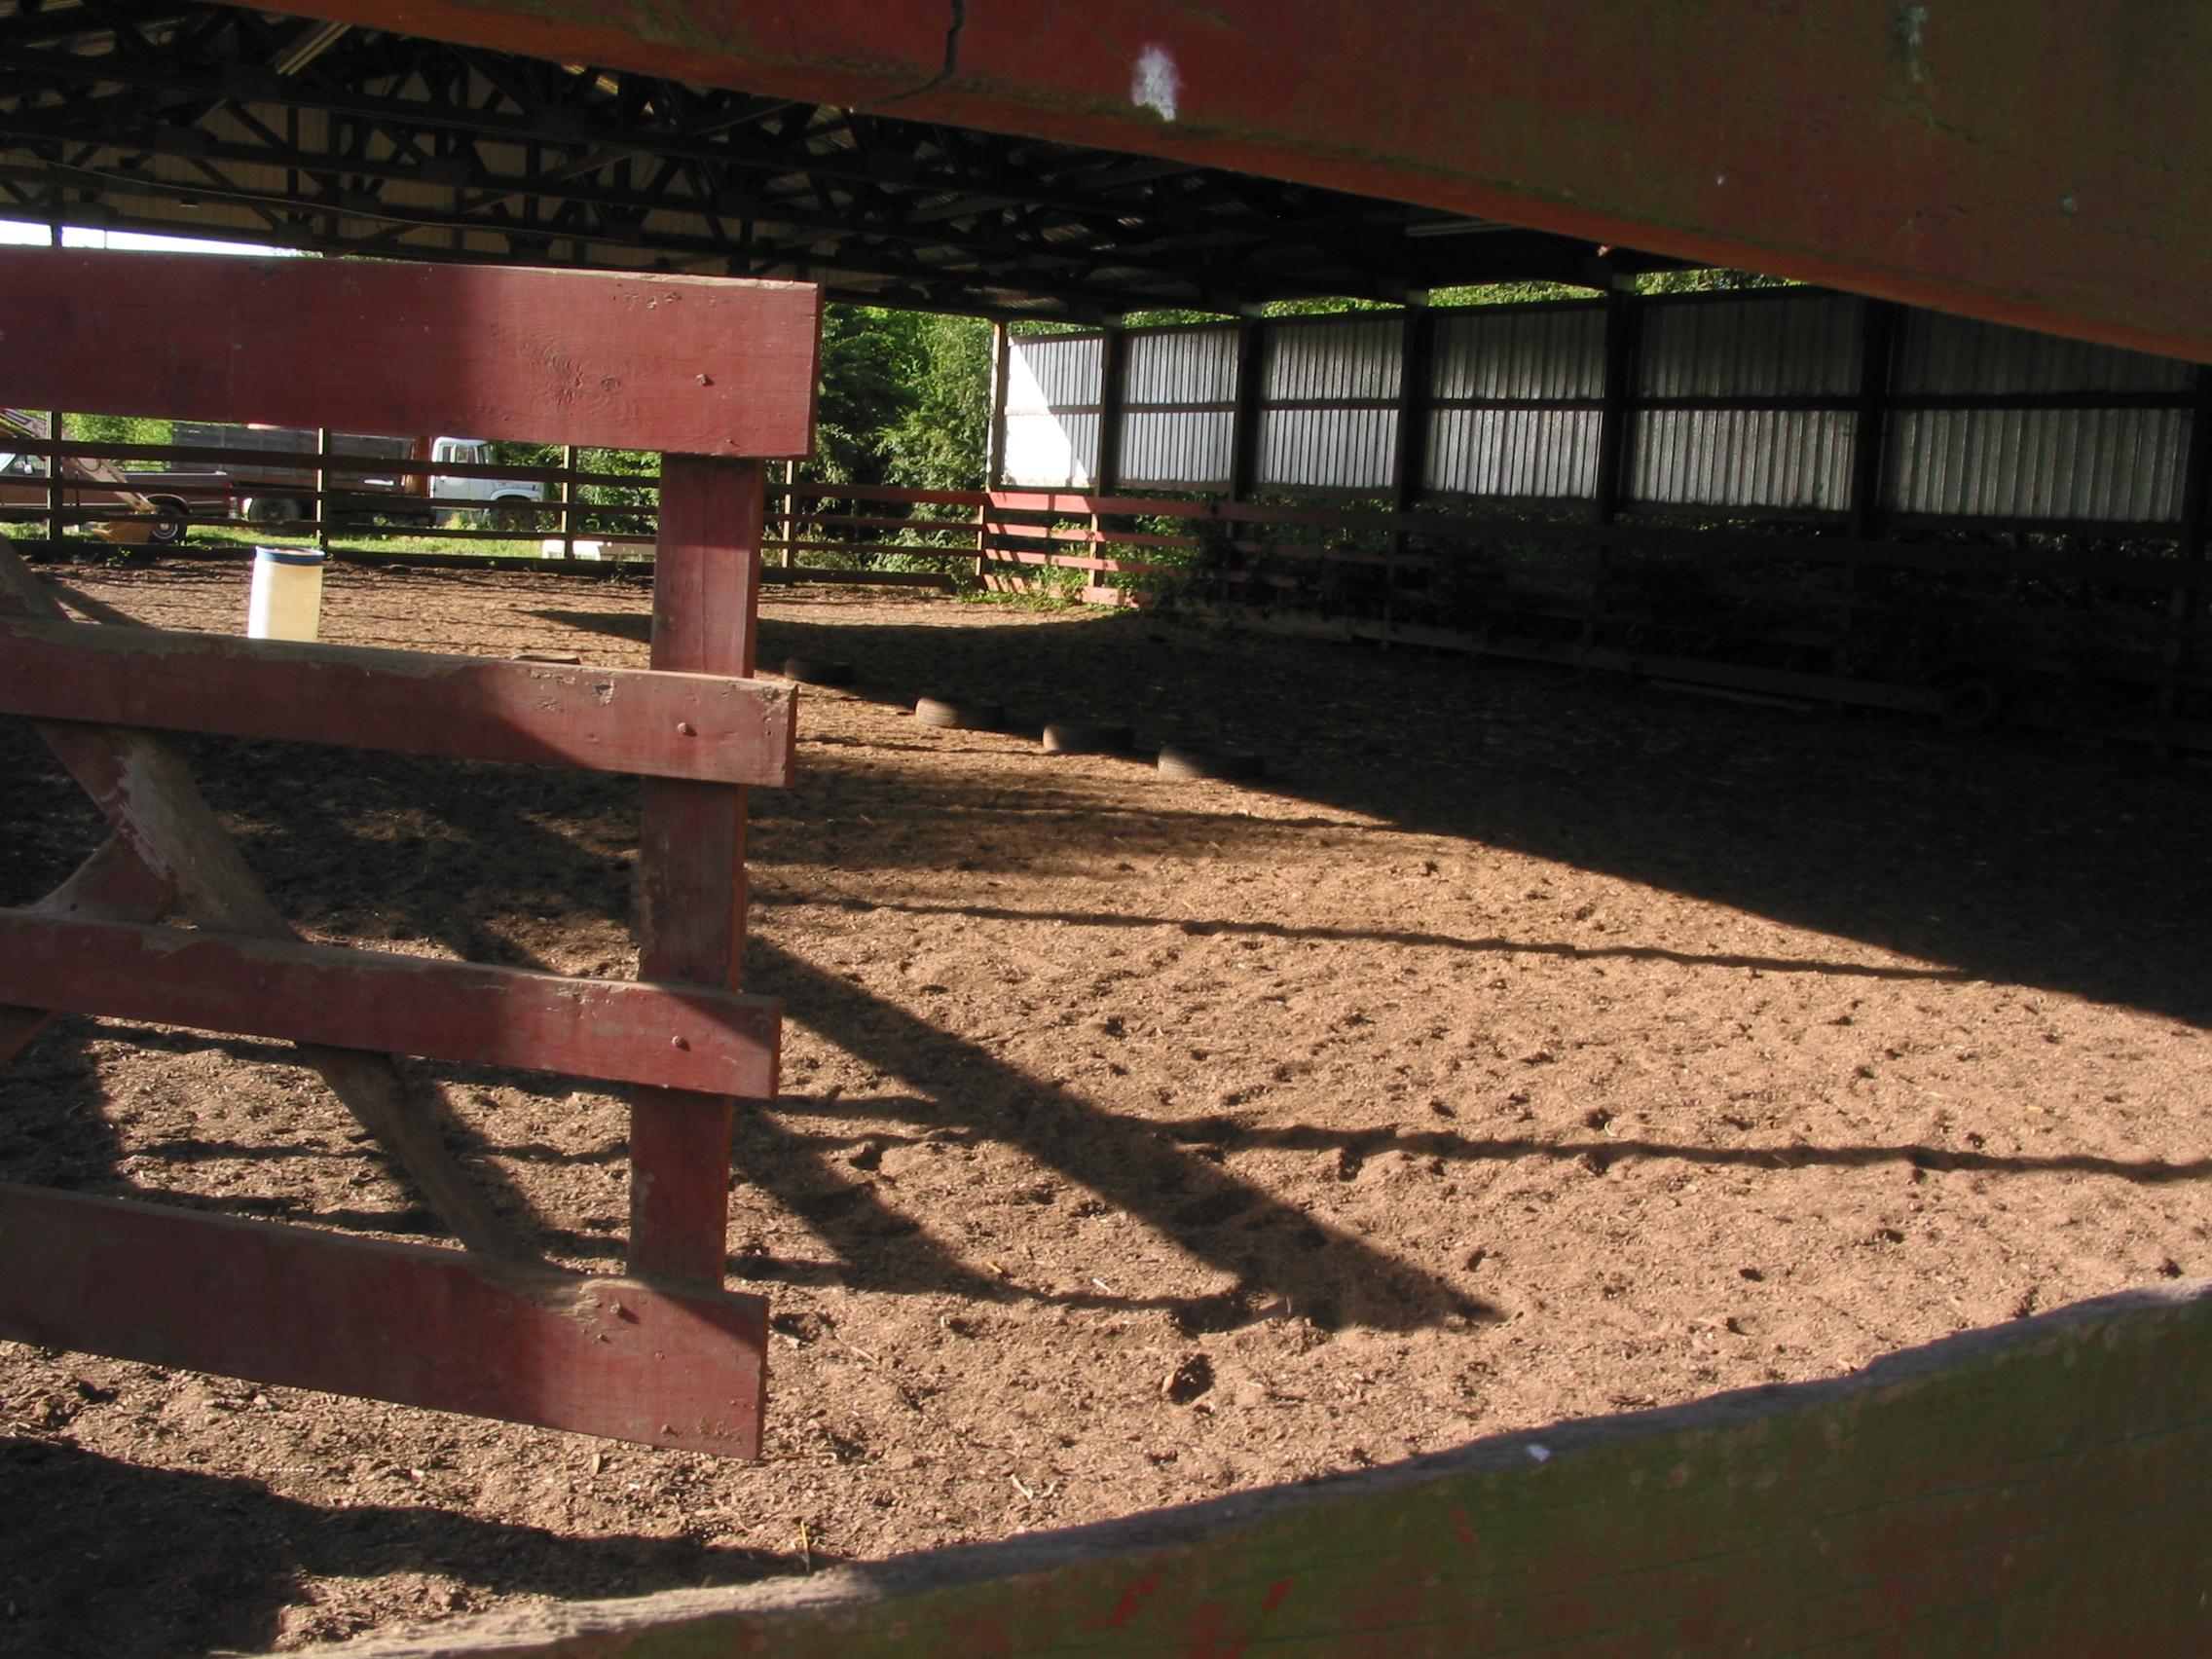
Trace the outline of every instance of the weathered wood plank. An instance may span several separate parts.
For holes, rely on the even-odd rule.
[[[176,900],[168,883],[149,868],[120,836],[112,835],[60,886],[30,908],[41,915],[143,922],[157,921],[173,907]],[[0,1006],[0,1065],[14,1058],[52,1017],[52,1007],[18,1004]]]
[[[140,1203],[0,1184],[0,1336],[8,1340],[745,1458],[757,1456],[766,1303],[749,1294],[677,1294],[630,1280],[483,1263],[461,1253]]]
[[[687,779],[781,787],[790,777],[793,692],[783,683],[710,674],[594,668],[0,616],[0,712],[35,718],[335,744],[469,758],[566,765]]]
[[[1743,1391],[1677,1408],[1556,1425],[1313,1485],[1276,1488],[1090,1527],[855,1567],[809,1580],[543,1609],[349,1646],[348,1659],[966,1659],[1082,1654],[1087,1659],[1672,1659],[1817,1653],[1838,1659],[2124,1659],[2212,1650],[2212,1286],[2199,1282],[2134,1291],[1891,1356],[1847,1379]]]
[[[0,249],[0,334],[7,341],[9,399],[26,407],[397,434],[446,434],[730,456],[802,457],[810,453],[820,295],[811,285],[667,276],[350,260],[273,259],[17,247]]]
[[[130,726],[41,719],[34,728],[106,816],[120,840],[151,875],[174,893],[177,905],[199,926],[264,939],[294,940],[298,937],[276,909],[237,847],[199,793],[188,767],[160,735]],[[408,1088],[387,1054],[322,1045],[301,1045],[301,1056],[403,1168],[448,1227],[473,1251],[515,1263],[535,1263],[537,1255],[496,1212],[446,1145],[435,1118]],[[25,615],[58,620],[60,605],[14,552],[0,547],[0,619]]]
[[[652,665],[673,672],[749,674],[753,671],[765,482],[760,464],[672,455],[664,459],[654,589]],[[641,824],[641,977],[733,988],[743,949],[747,895],[745,854],[747,798],[744,789],[652,778],[645,784]],[[720,1283],[725,1271],[732,1103],[728,1097],[640,1088],[633,1092],[630,1271]]]
[[[756,1098],[775,1095],[780,1003],[710,988],[572,977],[518,969],[125,922],[65,918],[26,909],[0,909],[0,1001],[222,1031]]]

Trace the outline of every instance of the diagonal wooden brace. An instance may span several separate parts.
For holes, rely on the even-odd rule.
[[[119,835],[112,834],[69,879],[31,908],[38,914],[99,921],[153,922],[167,914],[174,905],[174,895],[167,882],[148,867]],[[49,1010],[0,1005],[0,1065],[13,1058],[54,1015]]]
[[[107,816],[123,843],[151,875],[174,893],[178,908],[199,926],[264,939],[295,940],[300,937],[278,913],[199,791],[181,757],[158,735],[135,728],[39,719],[33,726]],[[388,1054],[302,1043],[298,1051],[417,1185],[433,1209],[468,1249],[504,1260],[535,1264],[538,1256],[491,1208],[483,1194],[444,1145],[435,1124],[409,1095]],[[0,611],[59,619],[62,608],[17,555],[0,549]]]

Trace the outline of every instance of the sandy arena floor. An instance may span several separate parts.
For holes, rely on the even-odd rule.
[[[740,1121],[730,1272],[774,1299],[771,1456],[754,1467],[0,1344],[0,1655],[132,1659],[288,1647],[503,1604],[725,1582],[1070,1523],[1398,1457],[1499,1430],[1849,1371],[1877,1353],[2161,1275],[2212,1272],[2207,772],[2023,739],[1958,739],[1890,717],[1804,716],[1496,663],[1217,636],[1143,618],[797,594],[767,606],[763,662],[801,650],[855,660],[859,686],[803,694],[800,786],[757,796],[751,987],[788,999],[787,1094]],[[192,738],[202,781],[285,909],[317,936],[578,973],[627,974],[631,780]],[[274,1045],[70,1017],[0,1076],[0,1176],[370,1233],[420,1235],[429,1223],[317,1084]],[[552,1255],[584,1268],[619,1261],[626,1120],[609,1092],[554,1077],[419,1065],[451,1101],[465,1151]],[[337,571],[329,639],[643,665],[647,595],[613,580]],[[1029,740],[920,728],[900,705],[932,688],[1263,749],[1275,764],[1264,787],[1164,782],[1136,762],[1045,756]],[[36,898],[96,842],[95,815],[19,722],[0,722],[0,903]],[[241,628],[242,571],[180,566],[68,575],[157,626]]]

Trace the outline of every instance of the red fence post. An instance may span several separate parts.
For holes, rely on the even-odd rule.
[[[668,454],[662,462],[650,665],[657,670],[752,675],[763,526],[764,471],[762,462]],[[744,942],[746,789],[660,778],[645,784],[641,854],[641,978],[734,988]],[[633,1093],[630,1271],[637,1274],[722,1282],[725,1268],[732,1098],[640,1087]]]

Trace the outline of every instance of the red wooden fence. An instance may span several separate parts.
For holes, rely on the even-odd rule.
[[[0,1060],[16,1053],[55,1009],[112,1014],[288,1039],[411,1176],[466,1250],[439,1250],[67,1194],[0,1187],[0,1335],[24,1341],[719,1453],[756,1455],[761,1411],[765,1303],[722,1289],[732,1100],[775,1093],[778,1007],[733,992],[743,932],[745,787],[789,778],[792,693],[752,680],[764,456],[803,453],[809,442],[820,298],[812,287],[462,268],[8,249],[0,254],[0,402],[132,415],[490,435],[671,451],[661,480],[651,670],[608,671],[188,634],[72,620],[26,566],[0,554],[0,711],[27,717],[108,816],[113,837],[49,900],[0,918]],[[200,795],[162,727],[645,773],[642,982],[601,981],[307,944],[284,923]],[[392,1051],[568,1072],[634,1085],[629,1277],[586,1277],[548,1265],[493,1214],[391,1064]]]

